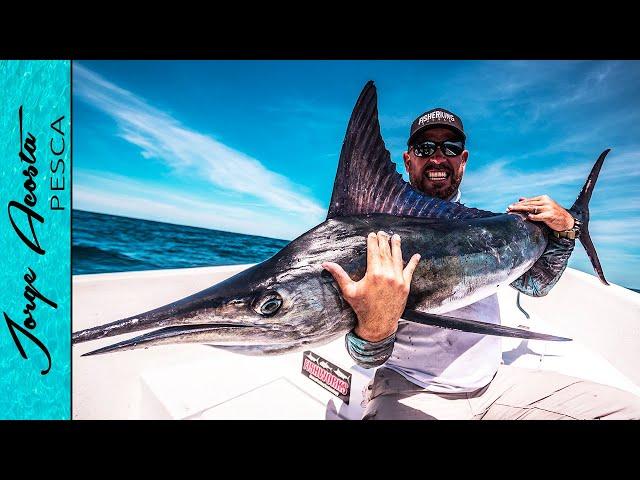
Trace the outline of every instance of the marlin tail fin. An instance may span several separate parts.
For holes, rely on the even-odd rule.
[[[602,283],[609,285],[605,277],[596,251],[589,233],[589,202],[604,160],[610,149],[605,149],[600,155],[594,165],[577,199],[569,210],[575,217],[579,219],[582,225],[579,238],[582,244],[585,249],[593,267]]]

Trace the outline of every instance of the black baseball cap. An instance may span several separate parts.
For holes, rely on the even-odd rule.
[[[467,140],[463,129],[463,125],[460,117],[445,109],[441,108],[434,108],[422,114],[414,120],[411,126],[409,138],[407,142],[408,146],[412,146],[412,142],[419,133],[429,128],[438,127],[443,127],[448,128],[461,136],[463,141]]]

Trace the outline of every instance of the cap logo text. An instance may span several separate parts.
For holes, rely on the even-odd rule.
[[[453,123],[456,121],[453,115],[439,110],[434,111],[420,117],[418,121],[418,125],[420,126],[428,122],[436,120],[442,120]]]

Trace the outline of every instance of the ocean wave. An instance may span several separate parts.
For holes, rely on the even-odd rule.
[[[93,273],[109,271],[119,271],[123,268],[135,270],[145,270],[159,268],[158,265],[137,259],[116,251],[103,249],[95,246],[83,245],[74,244],[72,250],[72,260],[74,268],[74,273]]]
[[[80,274],[194,267],[256,263],[263,261],[276,253],[289,242],[283,240],[151,221],[73,210],[73,220],[72,271],[74,275]]]

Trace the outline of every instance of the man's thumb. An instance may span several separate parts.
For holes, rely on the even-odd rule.
[[[341,266],[333,262],[324,262],[322,265],[323,268],[330,272],[335,280],[338,284],[343,294],[344,294],[346,288],[352,283],[351,279]]]

